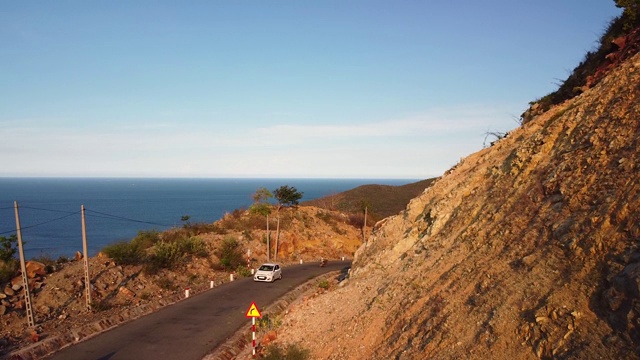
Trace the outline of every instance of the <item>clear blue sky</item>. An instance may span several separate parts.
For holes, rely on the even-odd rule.
[[[518,126],[517,120],[531,101],[550,93],[593,48],[611,19],[621,13],[612,0],[466,1],[380,1],[374,0],[280,1],[0,1],[0,176],[161,177],[230,177],[427,178],[440,175],[464,157],[482,148],[487,131],[508,131]]]

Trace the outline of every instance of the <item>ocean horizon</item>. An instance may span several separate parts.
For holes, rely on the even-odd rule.
[[[140,231],[156,230],[161,231],[182,225],[181,217],[188,216],[191,223],[212,223],[233,210],[247,208],[253,203],[252,196],[256,190],[263,187],[271,191],[285,185],[294,187],[303,194],[302,202],[349,190],[365,184],[402,185],[422,180],[416,179],[264,178],[71,178],[43,177],[0,177],[0,236],[8,237],[16,233],[16,220],[14,202],[18,202],[18,208],[25,258],[30,259],[43,256],[55,259],[61,256],[71,257],[77,251],[82,251],[81,206],[85,206],[85,217],[89,255],[94,256],[105,246],[118,241],[130,241]]]

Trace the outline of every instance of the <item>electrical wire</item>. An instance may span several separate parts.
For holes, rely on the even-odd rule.
[[[97,215],[88,214],[88,216],[99,218],[109,219],[116,220],[132,222],[166,227],[170,227],[174,225],[163,224],[124,217],[91,210],[85,209],[85,213],[92,213]],[[24,206],[19,208],[24,209],[46,211],[64,213],[68,214],[67,215],[40,223],[28,226],[22,227],[21,226],[21,230],[33,228],[39,226],[63,219],[80,213],[80,211],[71,212],[67,211]],[[0,232],[0,235],[10,234],[16,232],[16,230],[10,230],[6,231]],[[10,207],[5,209],[11,209]]]
[[[76,214],[80,212],[78,211],[68,211],[49,209],[41,208],[26,206],[21,206],[18,208],[22,209],[26,209],[37,210],[62,213],[71,214]]]
[[[127,221],[131,222],[147,224],[153,225],[170,227],[171,225],[157,223],[146,221],[138,220],[120,216],[109,214],[91,210],[85,209],[85,212],[90,213],[98,214],[103,216],[91,215],[90,216],[110,219]]]
[[[46,221],[41,223],[28,226],[19,228],[22,230],[32,228],[46,224],[63,219],[80,213],[80,211],[78,211],[76,212],[67,214],[67,215],[54,219]]]

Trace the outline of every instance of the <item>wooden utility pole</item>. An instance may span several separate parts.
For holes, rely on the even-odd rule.
[[[16,228],[21,268],[22,278],[24,290],[25,298],[25,304],[28,323],[29,328],[34,328],[35,326],[34,318],[32,309],[32,305],[25,262],[21,232],[21,228],[19,216],[18,205],[17,201],[14,201],[14,206],[16,222]]]
[[[269,221],[269,216],[268,212],[266,216],[267,224],[267,262],[270,262],[270,240]]]
[[[85,210],[84,205],[81,205],[82,234],[83,246],[83,261],[84,265],[85,287],[85,291],[86,305],[87,309],[91,309],[91,286],[89,274],[88,257],[87,242],[86,229],[85,214]]]
[[[275,249],[274,257],[274,261],[277,261],[278,251],[279,238],[280,232],[279,233],[280,221],[280,216],[278,213],[277,222],[277,231]]]
[[[363,242],[365,242],[367,241],[366,236],[367,216],[367,211],[368,207],[365,207],[364,212],[364,216],[363,233]]]

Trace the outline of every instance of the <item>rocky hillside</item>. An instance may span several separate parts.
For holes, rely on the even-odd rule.
[[[358,249],[349,281],[334,291],[296,305],[285,320],[277,341],[299,345],[312,351],[312,359],[547,359],[640,358],[640,184],[638,175],[640,159],[640,55],[636,54],[609,71],[595,86],[533,118],[490,147],[468,156],[409,204],[403,212],[379,222],[365,245]],[[314,321],[304,321],[307,314],[316,314]]]
[[[140,258],[139,263],[129,258],[124,265],[102,253],[88,260],[91,283],[92,309],[87,310],[84,283],[83,261],[79,258],[70,262],[46,264],[30,262],[27,271],[30,289],[33,296],[33,310],[36,327],[28,330],[22,277],[17,274],[10,282],[0,285],[0,359],[35,344],[38,350],[30,350],[29,354],[43,355],[71,342],[79,340],[120,323],[143,315],[183,298],[187,287],[192,295],[210,288],[212,282],[216,286],[229,281],[232,276],[248,276],[246,250],[251,249],[250,263],[253,268],[267,260],[266,231],[266,218],[238,209],[212,224],[195,224],[158,234],[162,243],[179,243],[187,239],[192,243],[203,244],[203,250],[196,256],[183,257],[171,267],[152,268]],[[280,215],[280,231],[277,259],[275,253],[277,236],[275,214],[270,219],[271,260],[285,264],[300,261],[317,261],[321,258],[337,259],[344,256],[350,258],[362,243],[361,229],[353,226],[346,215],[320,208],[307,206],[296,208],[282,208]],[[225,267],[221,248],[230,238],[235,242],[240,257],[238,266]],[[157,244],[146,249],[147,254],[157,251]]]
[[[369,184],[360,186],[353,189],[321,198],[303,202],[301,205],[308,205],[354,214],[356,213],[361,214],[366,206],[368,213],[368,219],[367,224],[370,224],[372,218],[375,221],[398,213],[404,209],[410,200],[414,198],[420,194],[437,179],[432,178],[398,186],[374,184]]]

